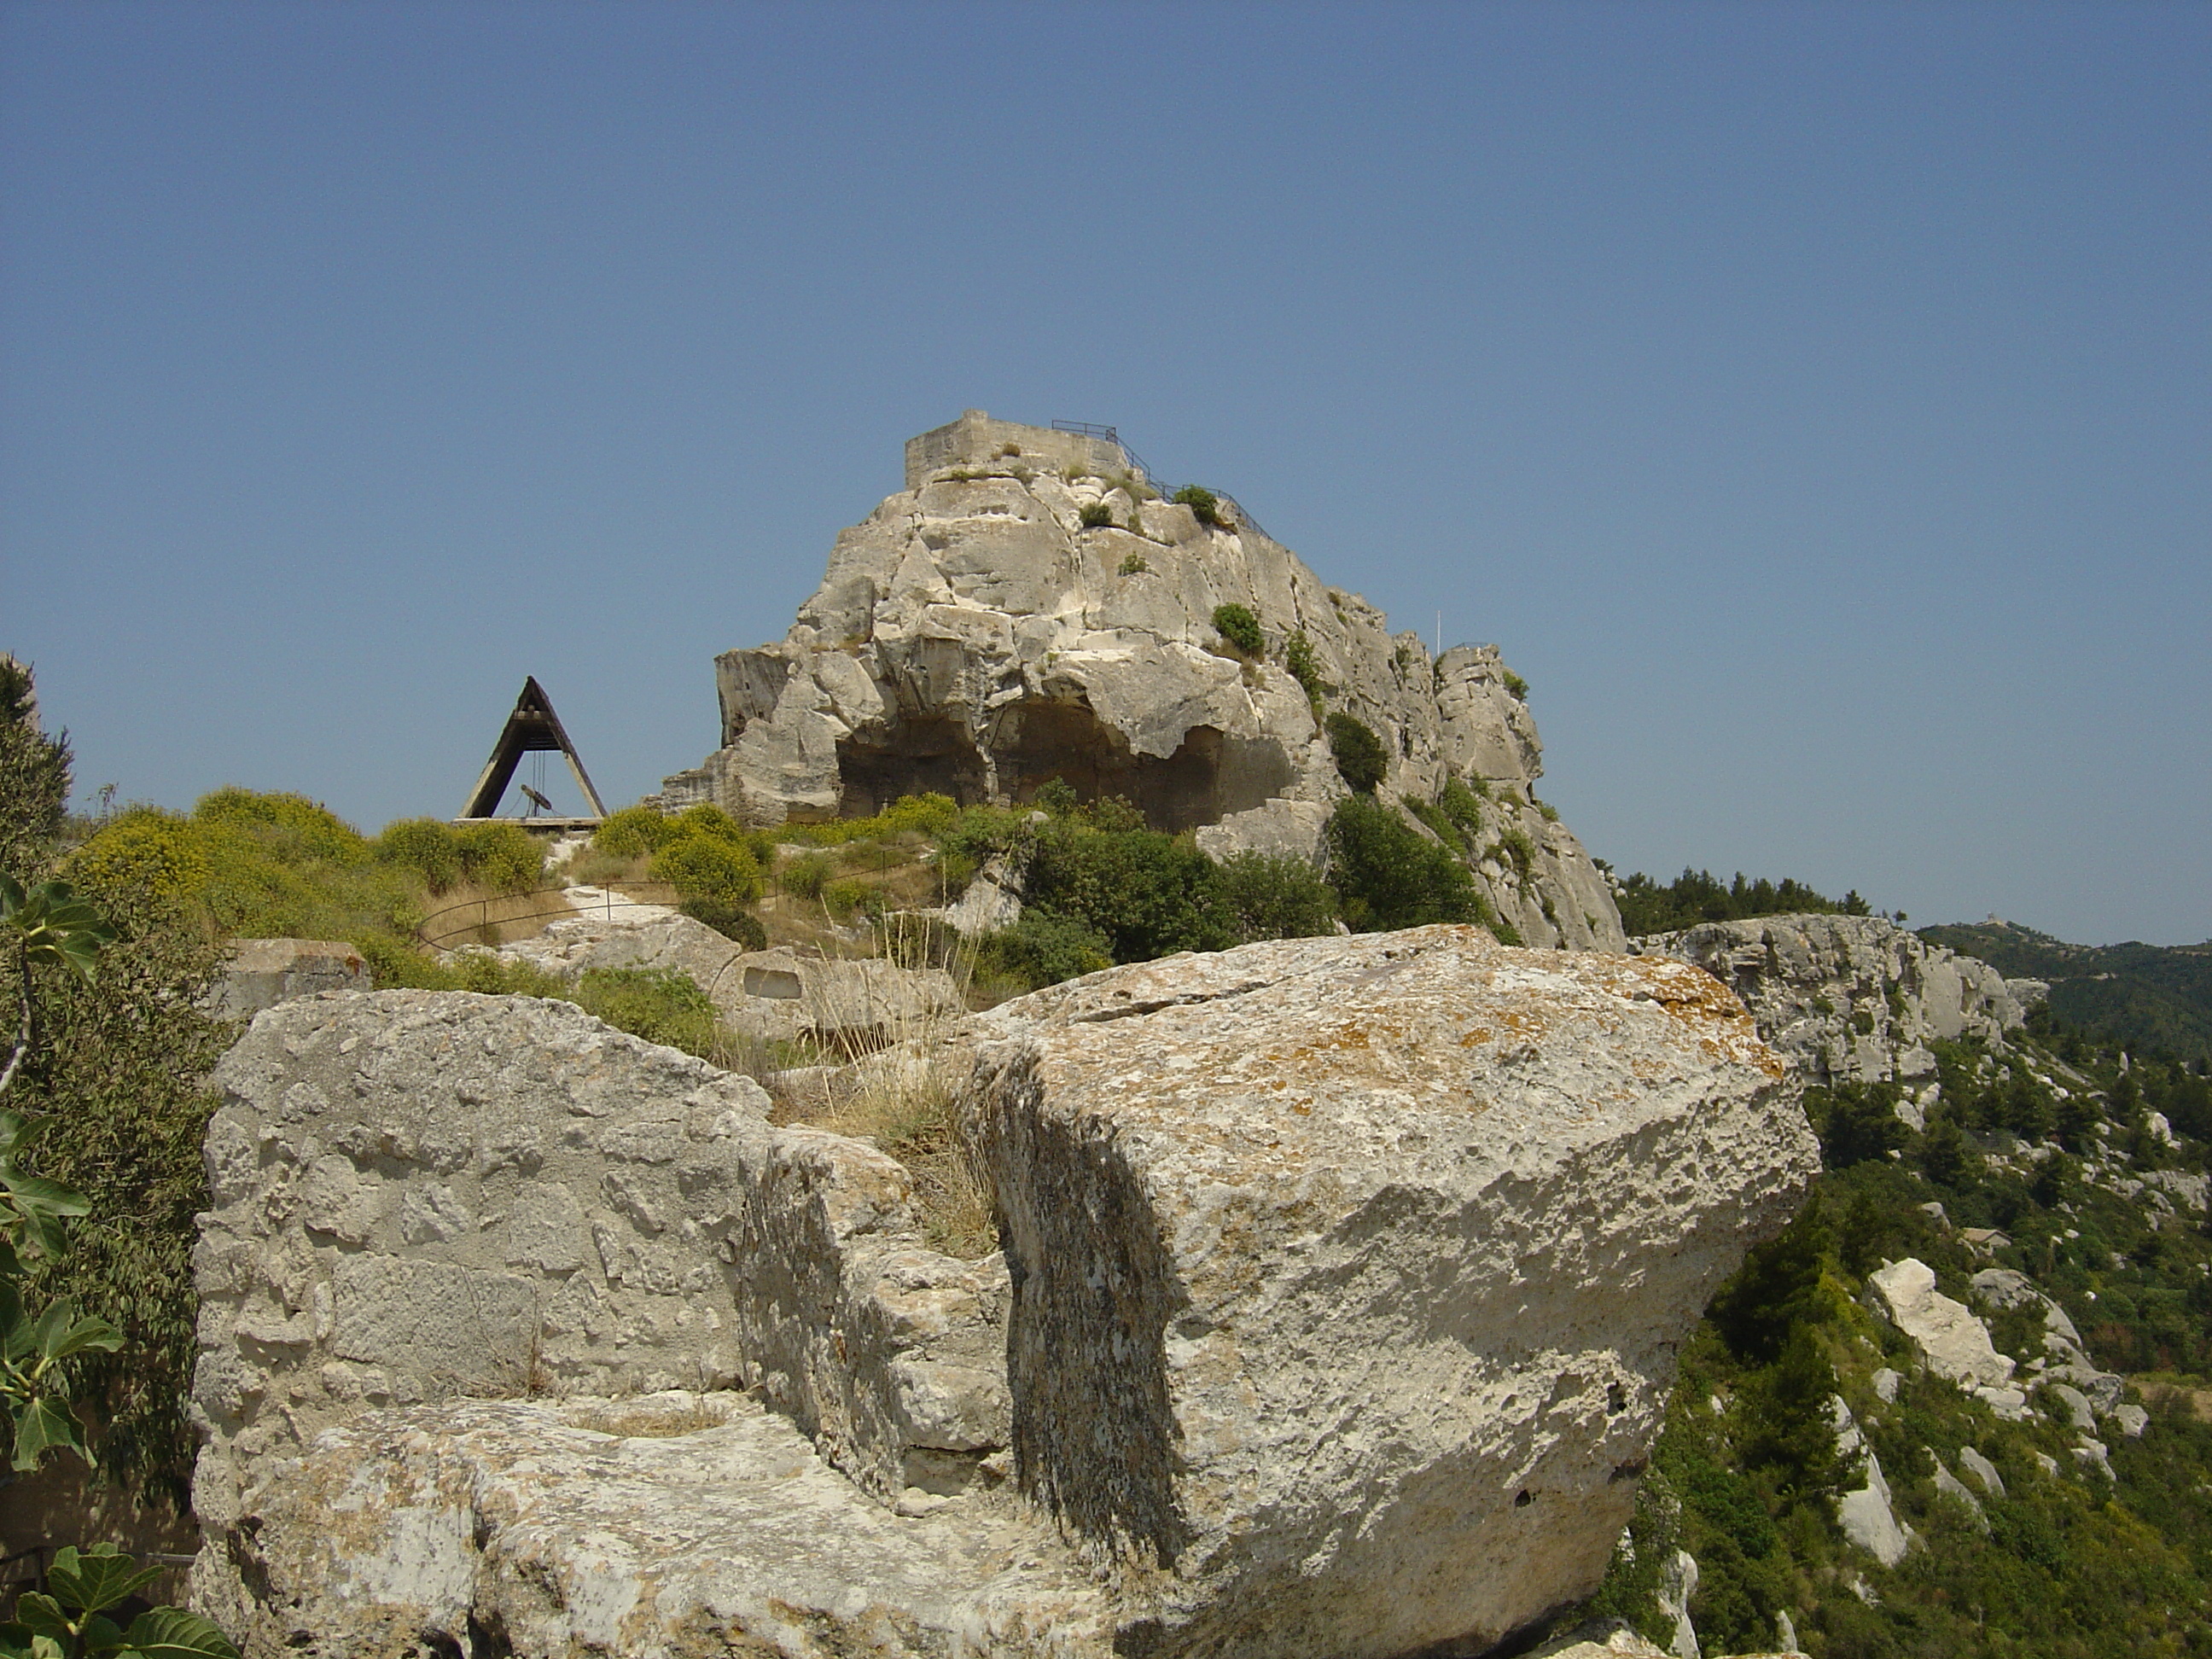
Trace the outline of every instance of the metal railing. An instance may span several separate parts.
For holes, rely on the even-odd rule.
[[[458,902],[427,915],[414,931],[417,941],[432,949],[449,949],[453,941],[483,942],[484,930],[514,924],[586,916],[600,908],[611,921],[618,902],[675,906],[678,896],[673,885],[662,882],[624,880],[600,885],[603,902],[578,902],[575,888],[539,887],[520,894],[495,895]],[[540,899],[558,895],[562,902],[494,916],[490,912],[517,899]],[[448,918],[472,912],[475,920],[445,925]],[[652,896],[639,890],[651,890]]]
[[[1139,472],[1156,489],[1166,494],[1154,469],[1143,460],[1121,437],[1115,426],[1054,418],[1051,422],[1052,430],[1103,439],[1114,444],[1128,466]],[[1230,507],[1237,520],[1267,540],[1276,540],[1242,501],[1224,491],[1211,491],[1218,501]]]

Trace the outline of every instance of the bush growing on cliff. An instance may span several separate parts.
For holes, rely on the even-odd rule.
[[[1210,528],[1227,528],[1226,523],[1221,514],[1218,496],[1212,491],[1194,484],[1188,484],[1178,489],[1172,499],[1176,503],[1188,506],[1200,524]]]
[[[1078,921],[1105,939],[1115,962],[1145,961],[1184,950],[1217,951],[1237,941],[1219,894],[1213,862],[1185,842],[1142,828],[1097,830],[1078,819],[1055,819],[1039,832],[1026,878],[1027,903],[1045,914]]]
[[[1335,689],[1325,679],[1308,635],[1302,629],[1292,633],[1285,643],[1285,668],[1303,688],[1316,720],[1322,719],[1325,698]]]
[[[1318,871],[1303,859],[1248,852],[1233,855],[1219,864],[1215,881],[1237,942],[1321,936],[1331,933],[1335,918],[1336,896]]]
[[[1115,525],[1110,506],[1103,501],[1085,505],[1079,511],[1079,521],[1083,528],[1110,528]]]
[[[1334,763],[1346,785],[1358,793],[1371,794],[1388,774],[1388,753],[1381,740],[1370,727],[1352,714],[1340,710],[1328,714],[1323,726]]]
[[[1113,966],[1110,947],[1104,937],[1079,919],[1032,909],[1025,912],[1012,926],[985,936],[978,944],[975,966],[979,979],[995,976],[1009,980],[1023,990],[1032,990]]]
[[[1437,922],[1462,922],[1485,920],[1470,872],[1445,848],[1420,836],[1397,811],[1368,794],[1355,794],[1339,803],[1327,825],[1331,879],[1346,921],[1355,932],[1387,931]]]
[[[1247,657],[1256,658],[1264,653],[1265,640],[1259,619],[1250,609],[1240,604],[1231,603],[1217,606],[1211,617],[1214,629],[1227,643]]]

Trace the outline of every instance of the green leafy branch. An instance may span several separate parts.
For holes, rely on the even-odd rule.
[[[119,1348],[122,1336],[112,1325],[96,1316],[82,1316],[66,1298],[36,1311],[26,1308],[20,1286],[25,1255],[57,1256],[66,1244],[66,1223],[88,1213],[89,1205],[80,1193],[25,1170],[21,1160],[37,1127],[20,1114],[0,1109],[0,1404],[10,1427],[12,1469],[29,1472],[53,1449],[66,1449],[91,1462],[66,1391],[62,1363],[77,1353]],[[48,882],[27,890],[0,872],[0,929],[12,937],[23,1011],[17,1040],[0,1078],[0,1092],[13,1085],[35,1039],[33,964],[52,964],[89,983],[100,951],[115,937],[104,918],[63,882]]]
[[[47,1591],[26,1593],[18,1598],[14,1622],[0,1626],[0,1659],[90,1659],[94,1656],[115,1656],[117,1659],[240,1659],[236,1650],[208,1620],[176,1607],[155,1607],[141,1613],[126,1629],[107,1616],[160,1577],[159,1569],[138,1569],[134,1559],[106,1544],[82,1551],[66,1547],[58,1551],[47,1573]]]

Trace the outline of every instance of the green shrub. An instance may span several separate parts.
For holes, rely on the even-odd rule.
[[[432,817],[399,820],[386,825],[374,844],[377,859],[409,870],[422,878],[429,894],[441,895],[459,882],[463,871],[458,833],[449,823]]]
[[[1085,505],[1079,511],[1079,521],[1083,528],[1109,528],[1115,526],[1111,508],[1104,501]]]
[[[900,797],[879,816],[886,833],[917,833],[934,837],[943,835],[959,817],[960,809],[951,797],[934,792]]]
[[[709,803],[702,803],[686,809],[670,820],[674,833],[670,839],[693,835],[703,835],[726,841],[744,843],[750,842],[748,832],[718,805]]]
[[[823,888],[820,896],[825,909],[832,917],[841,921],[848,921],[875,896],[877,890],[869,884],[854,878],[844,878],[829,882]]]
[[[65,873],[104,906],[129,898],[180,905],[199,915],[211,933],[238,937],[299,937],[349,940],[374,933],[407,933],[419,921],[426,886],[417,872],[374,857],[372,844],[300,797],[277,797],[270,811],[261,811],[247,792],[226,789],[209,798],[210,817],[185,817],[149,808],[131,809],[110,821],[72,854]]]
[[[1483,909],[1468,871],[1444,848],[1420,836],[1400,814],[1370,794],[1357,794],[1339,803],[1328,823],[1327,834],[1331,859],[1330,878],[1346,921],[1356,931],[1387,931],[1431,923],[1481,921]]]
[[[1468,846],[1473,846],[1480,830],[1482,820],[1481,802],[1477,791],[1472,790],[1456,777],[1447,779],[1437,804],[1445,817],[1459,830]]]
[[[1468,845],[1460,827],[1439,805],[1413,796],[1401,796],[1401,805],[1428,828],[1456,855],[1464,858],[1468,851]]]
[[[1117,821],[1109,803],[1096,803],[1080,818],[1055,820],[1039,833],[1026,876],[1027,902],[1042,911],[1078,921],[1106,939],[1115,962],[1146,961],[1183,950],[1218,950],[1237,941],[1217,884],[1218,866],[1186,841],[1141,828],[1094,829],[1092,820],[1103,811],[1109,822]]]
[[[1217,606],[1212,615],[1212,626],[1225,641],[1245,656],[1257,658],[1264,653],[1265,641],[1260,621],[1252,611],[1241,604],[1231,603]]]
[[[489,950],[472,950],[459,952],[450,965],[459,988],[484,994],[527,996],[555,1000],[574,1000],[568,980],[524,961],[506,958]]]
[[[673,885],[680,900],[727,908],[748,906],[759,898],[763,885],[759,865],[744,842],[705,835],[687,835],[667,843],[653,858],[650,869],[653,878]]]
[[[769,943],[765,926],[750,909],[735,903],[702,899],[683,900],[678,907],[684,913],[750,951],[764,950]]]
[[[295,858],[318,859],[340,865],[358,865],[371,857],[371,846],[360,833],[319,803],[290,793],[259,793],[235,787],[227,787],[204,796],[195,804],[192,817],[198,823],[276,831],[294,851]]]
[[[1528,684],[1521,676],[1508,668],[1503,671],[1503,683],[1515,699],[1526,702],[1528,692]]]
[[[1119,574],[1123,577],[1146,573],[1149,569],[1148,561],[1142,554],[1133,551],[1125,555],[1119,566]]]
[[[818,901],[834,871],[834,860],[824,853],[811,852],[790,860],[781,867],[779,877],[784,890],[803,899]]]
[[[68,860],[67,874],[105,904],[125,894],[161,901],[187,901],[197,898],[213,876],[212,863],[188,818],[155,808],[137,807],[125,811],[82,846]]]
[[[1791,913],[1867,915],[1869,907],[1854,891],[1838,902],[1791,878],[1777,883],[1764,878],[1750,881],[1739,871],[1731,884],[1722,884],[1711,872],[1686,868],[1674,882],[1663,886],[1639,872],[1623,881],[1617,896],[1625,930],[1632,937],[1687,928],[1700,923]]]
[[[596,969],[584,973],[574,988],[572,999],[591,1014],[633,1036],[704,1058],[714,1055],[719,1034],[716,1009],[705,991],[680,970],[633,969]]]
[[[622,809],[605,818],[593,833],[592,847],[618,856],[634,858],[655,853],[680,833],[674,821],[654,808],[640,805]]]
[[[1219,866],[1216,884],[1236,938],[1243,944],[1262,939],[1320,936],[1332,932],[1335,912],[1335,895],[1318,872],[1304,859],[1249,852],[1234,854]]]
[[[463,872],[468,879],[500,893],[525,893],[538,886],[543,878],[544,846],[519,825],[502,823],[478,823],[456,830],[456,848]]]
[[[1194,483],[1179,489],[1172,498],[1175,502],[1189,507],[1199,523],[1211,528],[1227,528],[1219,508],[1218,497],[1212,492]]]
[[[1346,785],[1358,793],[1371,794],[1388,773],[1388,750],[1371,728],[1354,716],[1341,710],[1329,714],[1323,726],[1334,760]]]
[[[1031,910],[1027,911],[1011,927],[984,936],[977,944],[978,974],[1002,975],[1029,989],[1036,989],[1113,966],[1109,944],[1100,934],[1077,919]]]
[[[1537,850],[1531,837],[1519,825],[1509,825],[1501,834],[1498,848],[1515,871],[1518,880],[1524,885],[1532,880],[1536,862]]]
[[[1304,690],[1317,720],[1321,716],[1324,698],[1334,690],[1323,677],[1309,638],[1302,629],[1290,635],[1285,644],[1285,665],[1287,671]]]

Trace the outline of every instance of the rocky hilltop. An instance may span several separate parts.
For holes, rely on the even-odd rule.
[[[782,641],[717,658],[722,745],[698,768],[668,778],[655,802],[668,810],[709,800],[756,825],[872,813],[902,794],[935,791],[963,802],[1023,803],[1056,777],[1085,798],[1125,796],[1158,829],[1207,830],[1200,843],[1218,857],[1246,848],[1317,855],[1328,808],[1347,793],[1323,726],[1328,714],[1350,715],[1381,739],[1383,795],[1432,803],[1453,779],[1488,797],[1471,862],[1495,909],[1528,945],[1620,950],[1626,943],[1611,891],[1578,841],[1534,795],[1542,749],[1521,684],[1492,646],[1456,646],[1438,656],[1361,598],[1329,586],[1226,496],[1166,501],[1118,441],[992,420],[975,410],[907,444],[905,488],[838,538],[823,580]],[[1256,623],[1257,638],[1227,639],[1215,623],[1223,606],[1241,606]]]

